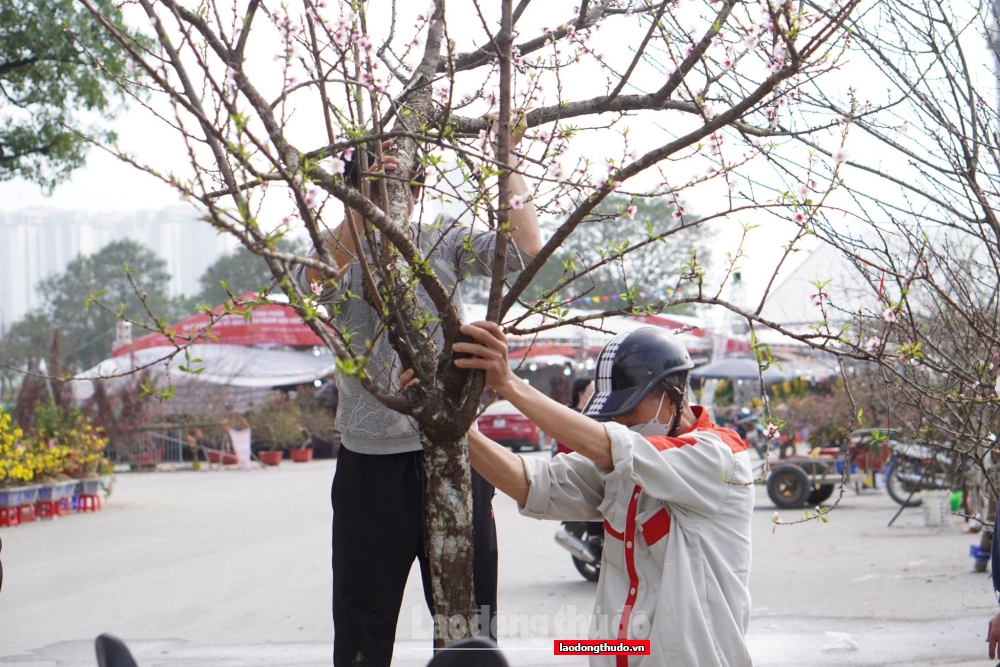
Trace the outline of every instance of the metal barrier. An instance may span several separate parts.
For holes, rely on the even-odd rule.
[[[140,428],[112,439],[107,448],[106,455],[112,464],[125,464],[143,466],[154,466],[159,463],[182,463],[185,459],[184,454],[188,444],[184,436],[184,428],[172,425],[156,425]]]

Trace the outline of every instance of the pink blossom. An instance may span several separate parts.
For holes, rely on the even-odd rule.
[[[845,147],[841,147],[836,150],[833,154],[834,161],[839,164],[845,162],[849,157],[849,152]]]
[[[782,520],[778,512],[776,511],[775,510],[772,517],[772,521],[776,524],[781,524]]]
[[[803,199],[807,198],[809,194],[809,190],[806,184],[800,184],[797,188],[797,194]]]
[[[306,193],[305,202],[306,206],[310,208],[314,207],[318,203],[319,195],[319,191],[316,189],[311,189]]]
[[[772,424],[768,424],[764,434],[769,440],[776,438],[780,435],[780,430],[775,424],[771,423]]]
[[[629,219],[633,220],[635,215],[637,211],[637,207],[634,205],[630,205],[627,209],[626,214]]]
[[[362,35],[355,42],[358,46],[362,50],[369,53],[373,50],[373,46],[369,39],[366,36]]]
[[[330,169],[331,173],[339,175],[343,174],[345,170],[345,163],[343,159],[337,158],[330,158]],[[347,156],[347,152],[345,150],[345,157]],[[348,149],[352,151],[354,149]]]
[[[524,196],[515,194],[511,198],[509,203],[511,208],[517,210],[521,210],[524,205]]]
[[[801,211],[794,214],[793,218],[794,222],[798,224],[803,224],[806,220],[806,216]]]
[[[865,346],[866,350],[870,352],[874,352],[877,351],[880,345],[879,340],[875,338],[870,338],[867,342]]]
[[[311,282],[310,287],[311,291],[317,296],[321,295],[323,291],[323,287],[321,283],[317,282]]]
[[[559,163],[554,162],[550,166],[548,171],[551,177],[557,180],[563,179],[565,175],[564,171],[562,167]]]
[[[551,139],[551,133],[547,130],[541,130],[538,134],[538,138],[541,142],[548,143]]]
[[[891,308],[884,311],[883,316],[884,320],[888,323],[894,323],[897,321],[897,317],[896,313],[894,309]]]

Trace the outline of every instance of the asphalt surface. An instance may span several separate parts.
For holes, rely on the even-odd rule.
[[[101,513],[69,516],[0,530],[3,543],[4,584],[0,599],[0,665],[93,667],[93,637],[106,631],[126,639],[141,667],[168,666],[329,665],[333,632],[330,617],[330,483],[336,462],[322,461],[247,472],[223,470],[123,474]],[[997,607],[987,575],[973,573],[968,548],[979,536],[963,534],[963,524],[926,528],[921,509],[907,510],[891,529],[885,526],[898,507],[886,496],[847,494],[828,522],[773,528],[773,507],[760,487],[754,519],[754,560],[751,581],[754,609],[748,641],[758,667],[814,665],[986,665],[985,629]],[[586,664],[580,658],[552,656],[552,639],[585,636],[595,588],[575,573],[568,554],[552,540],[559,524],[522,518],[511,500],[499,494],[494,503],[501,552],[499,632],[509,662],[517,666]],[[430,620],[415,571],[407,586],[398,627],[394,666],[422,667],[430,657]]]

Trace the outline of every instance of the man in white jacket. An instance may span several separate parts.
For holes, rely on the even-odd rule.
[[[751,560],[751,517],[754,501],[751,465],[744,443],[734,432],[715,426],[700,406],[690,406],[685,396],[692,362],[683,346],[665,330],[647,326],[615,337],[603,349],[598,361],[595,393],[582,414],[561,405],[529,386],[509,370],[505,336],[496,324],[481,322],[461,328],[476,343],[456,343],[455,350],[475,355],[455,360],[457,366],[486,370],[486,382],[547,433],[574,451],[548,459],[520,457],[475,431],[470,432],[470,459],[479,474],[519,503],[521,514],[538,519],[604,521],[606,538],[590,639],[650,639],[650,656],[591,656],[591,666],[742,667],[752,665],[745,641],[751,606],[747,584]]]

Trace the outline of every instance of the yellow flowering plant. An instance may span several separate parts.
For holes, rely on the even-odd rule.
[[[91,425],[85,415],[77,410],[64,410],[50,403],[39,406],[36,412],[36,426],[29,451],[37,475],[50,475],[67,474],[75,476],[80,474],[101,472],[108,463],[104,456],[107,440],[98,428]]]
[[[34,476],[34,470],[28,459],[26,449],[22,443],[23,431],[14,424],[11,415],[4,412],[0,407],[0,485],[10,485],[19,483],[30,482]]]

